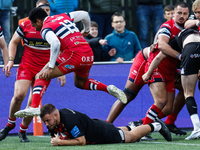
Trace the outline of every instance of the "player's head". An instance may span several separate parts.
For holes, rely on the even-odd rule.
[[[174,16],[174,6],[172,5],[166,5],[164,8],[164,18],[167,20],[171,20]]]
[[[48,16],[46,12],[46,10],[45,12],[42,8],[38,7],[33,9],[32,9],[30,13],[29,14],[29,18],[31,21],[32,26],[35,27],[36,31],[40,31],[42,28],[43,24],[43,20]]]
[[[89,34],[93,37],[97,37],[98,35],[98,24],[96,22],[92,21],[91,22],[90,30]]]
[[[46,12],[48,15],[49,17],[50,13],[50,2],[49,4],[48,0],[38,0],[36,3],[36,7],[39,7],[46,11]]]
[[[200,19],[200,0],[196,0],[193,2],[192,9],[194,13],[196,18],[199,19]]]
[[[187,19],[189,15],[189,7],[187,3],[183,2],[178,2],[177,4],[176,2],[175,9],[174,20],[177,25],[178,23],[178,25],[183,27],[185,22],[186,22]]]
[[[46,104],[42,106],[40,116],[42,120],[47,127],[47,128],[52,130],[53,128],[54,130],[55,126],[59,124],[60,120],[59,116],[59,112],[55,107],[54,105],[50,104]]]
[[[116,12],[112,15],[111,20],[112,18],[112,24],[111,24],[113,28],[114,28],[116,33],[123,33],[125,28],[126,23],[124,19],[124,17],[121,13],[117,12]]]

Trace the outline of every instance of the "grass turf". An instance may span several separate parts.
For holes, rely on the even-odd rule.
[[[95,149],[102,150],[108,150],[106,149],[113,150],[128,150],[132,149],[143,150],[195,150],[200,149],[200,139],[193,140],[189,141],[186,141],[185,138],[190,135],[191,132],[187,132],[187,136],[176,136],[172,134],[173,141],[169,142],[168,142],[158,133],[152,133],[151,135],[152,137],[157,139],[157,141],[144,141],[133,143],[113,144],[106,144],[79,146],[51,146],[50,141],[50,136],[35,137],[35,136],[28,135],[30,142],[26,143],[21,143],[19,138],[17,137],[19,136],[9,136],[5,139],[2,141],[0,141],[0,150],[6,150],[10,149],[17,150],[57,150],[63,149],[72,150],[97,150]]]

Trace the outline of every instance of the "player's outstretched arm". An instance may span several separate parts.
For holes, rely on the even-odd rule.
[[[67,140],[62,140],[58,137],[59,136],[55,134],[55,137],[51,137],[51,142],[52,146],[66,146],[81,145],[86,145],[86,141],[85,136],[78,137],[73,139]]]

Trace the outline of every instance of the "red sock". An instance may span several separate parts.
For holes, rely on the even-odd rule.
[[[29,128],[27,127],[26,127],[21,123],[19,132],[27,132],[25,131]]]
[[[108,93],[107,89],[107,85],[104,84],[100,82],[90,78],[91,79],[86,79],[88,80],[84,83],[83,88],[83,89],[88,90],[99,90],[104,91]]]
[[[166,117],[166,115],[161,111],[158,115],[158,116],[160,119]]]
[[[16,119],[17,118],[13,119],[12,119],[9,117],[7,125],[8,126],[11,128],[15,125]]]
[[[144,117],[142,120],[142,123],[144,123],[145,119]]]
[[[171,113],[171,114],[167,116],[167,118],[165,122],[167,124],[174,124],[176,119],[177,119],[178,114]]]
[[[148,112],[147,113],[145,118],[143,118],[143,125],[151,123],[153,123],[155,119],[161,111],[157,106],[153,104],[150,108]]]
[[[37,79],[34,84],[33,92],[33,96],[31,106],[32,107],[34,108],[39,107],[40,100],[41,100],[44,93],[47,89],[48,85],[50,84],[50,80],[48,81],[45,80],[41,78],[39,79]]]

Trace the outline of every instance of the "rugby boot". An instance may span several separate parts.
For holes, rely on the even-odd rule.
[[[40,114],[40,108],[39,107],[37,108],[29,107],[26,109],[18,111],[14,114],[16,117],[23,118],[29,116],[39,116]]]
[[[29,142],[29,140],[26,135],[26,132],[20,132],[18,133],[20,140],[20,142]]]
[[[6,125],[0,132],[0,141],[6,138],[8,134],[11,130],[15,128],[15,123],[14,126],[12,128]]]
[[[187,133],[186,132],[181,130],[178,128],[177,128],[175,124],[166,124],[165,122],[165,124],[170,131],[171,132],[176,134],[177,135],[186,135]]]
[[[155,121],[160,123],[161,124],[161,128],[159,132],[167,141],[172,141],[172,138],[171,133],[163,121],[158,118],[157,117]]]
[[[120,100],[123,104],[126,104],[127,102],[127,98],[124,92],[116,87],[117,86],[112,85],[108,85],[110,86],[107,86],[107,91],[108,89],[109,94],[115,97]]]

